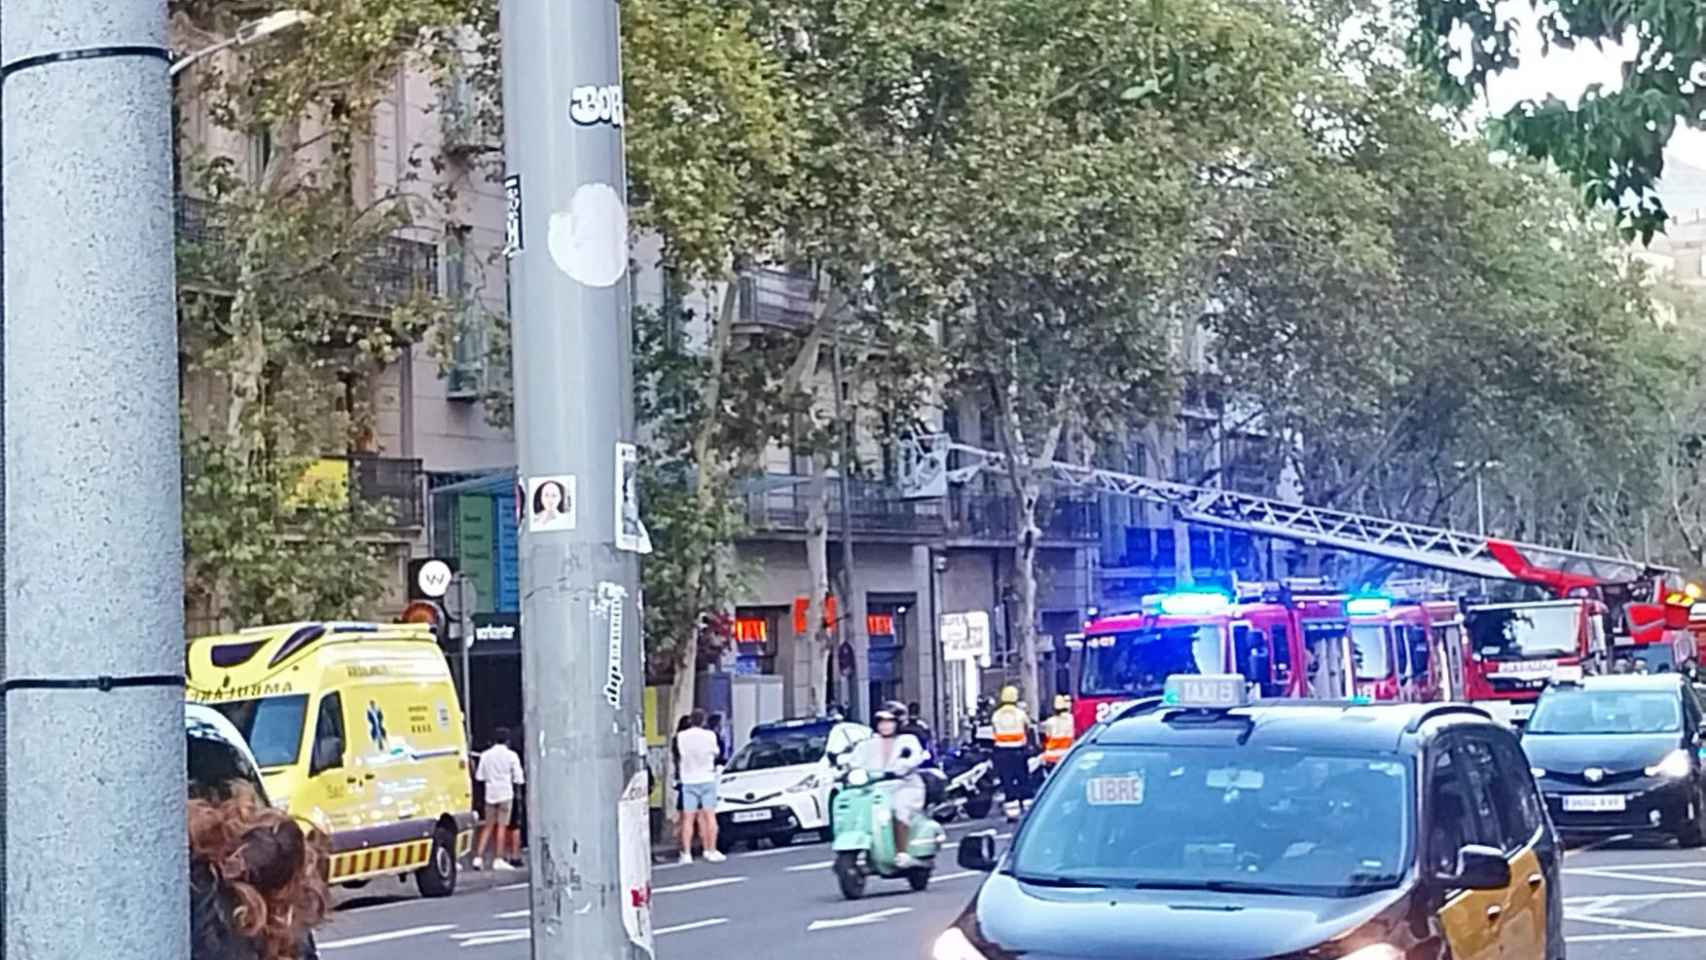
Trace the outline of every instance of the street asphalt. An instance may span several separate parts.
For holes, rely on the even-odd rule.
[[[658,960],[870,960],[927,960],[930,942],[973,896],[980,878],[953,864],[953,847],[946,848],[930,890],[915,895],[903,883],[873,880],[862,901],[842,900],[828,865],[832,855],[822,842],[732,854],[724,864],[662,865],[654,868],[654,922]],[[1695,960],[1706,955],[1706,853],[1626,839],[1617,839],[1571,850],[1565,860],[1566,935],[1570,960]],[[526,960],[530,957],[526,873],[464,874],[463,888],[449,900],[423,901],[408,887],[379,884],[346,896],[332,922],[319,936],[326,960],[446,960],[451,957],[484,960]],[[951,841],[977,828],[1009,832],[1003,823],[951,824]]]

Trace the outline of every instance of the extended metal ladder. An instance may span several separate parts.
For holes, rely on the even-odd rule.
[[[1572,588],[1635,583],[1676,572],[1671,568],[1631,559],[1590,554],[1282,500],[1213,487],[1198,486],[1091,467],[1049,461],[1032,463],[1032,468],[1057,488],[1128,496],[1173,507],[1184,520],[1478,577],[1539,583],[1562,593]],[[939,434],[912,438],[902,442],[901,481],[903,496],[930,496],[945,493],[945,483],[964,483],[986,471],[1007,473],[1006,455],[961,443]],[[950,469],[950,453],[960,458]]]

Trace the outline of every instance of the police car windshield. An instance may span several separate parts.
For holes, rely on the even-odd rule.
[[[1570,734],[1578,735],[1647,734],[1681,732],[1680,696],[1674,691],[1596,690],[1555,686],[1547,690],[1538,703],[1525,730],[1525,735]]]
[[[1574,652],[1577,644],[1579,607],[1573,603],[1557,606],[1543,606],[1471,609],[1466,615],[1465,622],[1473,650],[1484,657],[1509,658],[1568,655]]]
[[[728,772],[745,772],[814,763],[824,756],[831,727],[827,725],[784,729],[754,730],[754,738],[738,751],[727,768]]]
[[[1086,637],[1080,691],[1083,696],[1141,696],[1161,693],[1167,675],[1217,673],[1223,671],[1221,629],[1217,624],[1187,624]]]
[[[1379,680],[1388,678],[1391,673],[1391,665],[1386,638],[1386,627],[1378,624],[1357,624],[1350,627],[1350,635],[1354,648],[1357,678],[1363,680]]]
[[[297,760],[301,743],[308,695],[298,694],[247,700],[228,701],[210,705],[228,719],[244,737],[261,768],[290,765]]]
[[[1141,746],[1080,749],[1056,775],[1018,839],[1011,870],[1018,879],[1097,886],[1232,890],[1315,896],[1346,896],[1399,883],[1410,857],[1412,794],[1409,762],[1392,755],[1326,753],[1280,749]]]

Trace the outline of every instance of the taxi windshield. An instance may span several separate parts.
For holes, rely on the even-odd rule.
[[[1222,673],[1222,632],[1218,624],[1184,624],[1086,637],[1080,692],[1083,696],[1144,695],[1161,693],[1167,676],[1177,674]]]
[[[1079,750],[1055,776],[1016,842],[1011,871],[1021,882],[1130,888],[1201,889],[1307,896],[1350,896],[1399,883],[1410,857],[1412,793],[1409,762],[1391,754],[1345,754],[1283,749],[1137,746]]]
[[[1361,680],[1379,680],[1388,678],[1392,673],[1385,626],[1377,624],[1353,624],[1350,629],[1350,636],[1353,643],[1357,677]]]
[[[1673,733],[1681,730],[1680,696],[1674,691],[1593,690],[1555,686],[1545,692],[1536,707],[1523,735],[1571,734],[1588,735]]]

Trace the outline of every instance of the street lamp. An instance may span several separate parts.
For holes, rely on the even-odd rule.
[[[1503,466],[1502,461],[1494,458],[1480,463],[1473,468],[1475,489],[1477,517],[1477,533],[1482,536],[1486,536],[1486,522],[1483,487],[1483,473],[1488,470],[1496,470]],[[1452,466],[1461,473],[1470,470],[1470,465],[1464,461],[1457,461]]]
[[[169,69],[169,77],[176,77],[194,63],[206,57],[232,47],[244,47],[288,30],[308,25],[315,19],[314,14],[298,9],[288,9],[240,24],[234,36],[186,55],[173,62]]]

